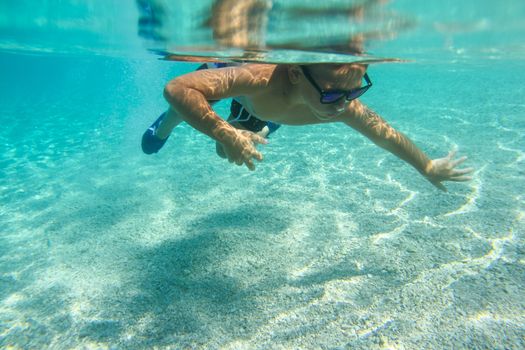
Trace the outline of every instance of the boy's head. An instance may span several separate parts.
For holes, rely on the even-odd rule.
[[[290,81],[299,91],[305,102],[319,119],[328,120],[333,118],[342,113],[349,102],[357,98],[367,91],[372,84],[366,73],[367,65],[363,64],[352,63],[350,64],[326,64],[294,65],[289,67],[288,74]],[[362,84],[363,78],[365,79],[365,85]]]

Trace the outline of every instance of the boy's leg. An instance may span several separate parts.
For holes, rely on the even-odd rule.
[[[149,154],[157,153],[164,145],[171,133],[173,129],[183,121],[176,111],[170,108],[160,116],[145,132],[142,137],[142,141],[141,145],[144,153]],[[218,101],[207,101],[212,105]]]
[[[147,154],[157,153],[162,148],[173,129],[184,120],[171,108],[170,108],[160,116],[146,131],[143,135],[141,144],[143,152]],[[213,68],[219,68],[227,65],[219,63],[217,64],[203,64],[196,69],[198,70]],[[207,101],[212,105],[219,101]]]
[[[167,111],[160,124],[156,130],[155,135],[160,139],[165,139],[169,136],[173,129],[183,121],[181,117],[170,107]]]
[[[170,106],[166,112],[156,131],[155,135],[161,139],[166,139],[170,134],[174,128],[180,124],[183,120],[176,111],[174,111]],[[212,106],[220,100],[209,100],[208,103]]]

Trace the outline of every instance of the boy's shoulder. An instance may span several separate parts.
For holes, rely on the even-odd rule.
[[[269,74],[273,74],[279,65],[274,64],[254,63],[248,63],[244,64],[233,66],[236,69],[247,71],[253,74],[259,75],[262,74],[262,75]]]
[[[278,65],[272,64],[249,63],[230,67],[231,70],[224,70],[224,74],[229,77],[234,85],[243,85],[258,88],[268,87],[271,81],[282,71],[277,69]]]

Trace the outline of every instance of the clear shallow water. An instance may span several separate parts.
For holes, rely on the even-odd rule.
[[[177,128],[163,151],[152,158],[141,153],[139,142],[142,132],[163,109],[162,88],[168,78],[195,69],[195,65],[141,59],[85,56],[35,56],[4,54],[0,55],[0,233],[0,346],[26,348],[322,348],[393,349],[448,348],[524,348],[525,226],[524,189],[525,63],[514,59],[470,60],[432,64],[377,65],[369,69],[375,86],[362,99],[413,140],[432,157],[442,156],[452,147],[469,156],[468,165],[479,169],[470,184],[448,184],[449,194],[437,191],[408,166],[377,148],[350,129],[337,125],[280,128],[263,150],[265,158],[254,173],[231,165],[216,156],[213,143],[187,126]],[[228,106],[225,102],[216,108],[224,117]]]

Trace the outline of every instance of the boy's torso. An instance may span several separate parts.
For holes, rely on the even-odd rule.
[[[261,95],[261,96],[254,97],[240,96],[236,98],[250,114],[261,120],[274,122],[279,124],[292,125],[303,125],[323,123],[326,122],[319,119],[305,106],[295,106],[291,107],[275,99],[268,98],[268,96]]]
[[[251,114],[261,120],[270,121],[280,124],[291,125],[300,125],[317,124],[330,122],[341,121],[341,118],[335,118],[327,121],[319,119],[309,107],[305,104],[291,104],[283,92],[282,77],[273,76],[272,79],[274,82],[268,84],[268,86],[254,96],[239,96],[235,97],[244,107]],[[274,73],[274,75],[279,74],[285,74],[282,70]],[[251,65],[255,68],[258,65]]]

